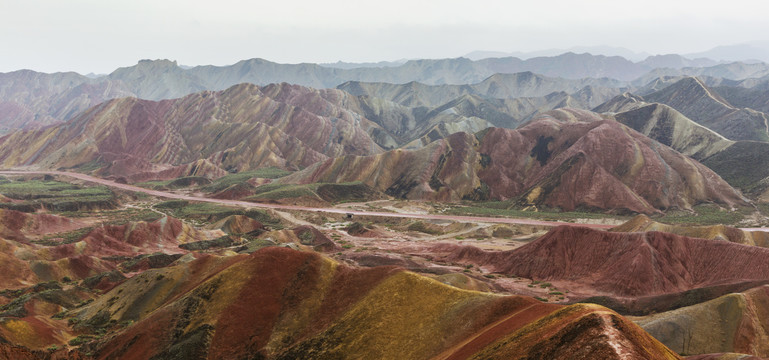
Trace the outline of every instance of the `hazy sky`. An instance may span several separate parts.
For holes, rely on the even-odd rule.
[[[618,0],[533,0],[521,1],[499,0],[382,0],[374,2],[361,0],[285,0],[259,1],[230,0],[0,0],[0,72],[27,68],[45,72],[64,71],[107,73],[118,67],[134,65],[139,59],[167,58],[188,65],[212,64],[227,65],[245,59],[258,57],[282,63],[347,61],[352,62],[391,60],[406,58],[436,58],[457,57],[476,50],[488,50],[510,52],[599,45],[621,46],[638,52],[661,53],[682,53],[703,51],[716,46],[767,40],[769,35],[769,2],[740,0],[721,1],[669,0],[626,1]]]

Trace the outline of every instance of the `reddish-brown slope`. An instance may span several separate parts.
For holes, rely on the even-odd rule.
[[[337,183],[360,181],[391,196],[420,199],[456,200],[472,192],[474,188],[480,187],[480,183],[473,169],[478,157],[474,149],[477,141],[474,136],[466,133],[456,133],[446,138],[432,143],[419,150],[411,151],[398,149],[378,155],[365,157],[349,156],[327,160],[286,178],[284,182],[312,183],[316,182]]]
[[[222,233],[218,232],[209,232],[201,231],[175,218],[167,216],[153,222],[130,222],[124,225],[103,225],[94,229],[75,243],[53,247],[48,251],[53,259],[67,258],[82,255],[101,257],[120,255],[125,256],[132,256],[157,252],[172,253],[187,253],[178,246],[182,244],[194,241],[208,240]]]
[[[471,247],[461,247],[454,245],[441,245],[433,249],[448,260],[479,264],[493,271],[532,279],[566,283],[586,294],[601,294],[623,296],[641,296],[668,293],[715,285],[769,279],[769,249],[726,242],[685,237],[661,232],[633,233],[613,233],[572,226],[559,226],[537,240],[518,249],[504,252],[490,252]]]
[[[25,287],[43,281],[58,281],[65,277],[77,280],[115,269],[118,263],[107,259],[113,256],[126,256],[130,257],[158,252],[171,253],[187,253],[178,246],[187,242],[213,239],[224,234],[221,230],[211,231],[198,230],[172,217],[165,217],[153,222],[130,222],[124,225],[105,225],[97,227],[74,243],[51,246],[34,245],[28,241],[27,236],[47,236],[55,238],[54,234],[69,231],[84,226],[76,221],[51,215],[37,214],[29,214],[2,210],[0,214],[0,272],[0,289],[13,289]]]
[[[366,155],[382,152],[367,134],[366,128],[375,125],[323,98],[318,90],[284,84],[261,88],[245,83],[220,92],[204,92],[190,95],[180,99],[155,102],[130,98],[112,100],[89,109],[67,124],[36,131],[19,132],[0,139],[0,161],[5,167],[34,164],[44,167],[102,166],[105,174],[130,177],[140,173],[157,173],[169,171],[166,177],[180,174],[170,168],[206,159],[220,170],[247,170],[262,166],[276,166],[286,168],[301,168],[328,157],[347,154]],[[336,94],[341,103],[344,94],[338,90],[328,90]],[[186,172],[196,172],[191,166]]]
[[[78,351],[70,351],[66,349],[61,349],[57,351],[37,350],[31,350],[26,348],[0,342],[0,359],[15,360],[76,360],[89,359],[89,357],[84,355]]]
[[[78,256],[68,259],[52,258],[46,249],[41,250],[36,246],[30,243],[29,238],[42,236],[54,233],[71,231],[86,226],[79,221],[48,214],[31,214],[8,210],[0,210],[0,289],[14,289],[32,285],[40,281],[46,281],[52,278],[57,280],[64,276],[80,278],[92,275],[94,271],[98,272],[108,270],[109,266],[96,259]]]
[[[33,214],[10,210],[0,209],[0,238],[17,241],[23,243],[28,243],[27,236],[36,236],[50,233],[70,231],[85,226],[82,222],[77,220],[49,214]]]
[[[613,120],[604,120],[596,113],[567,109],[552,112],[516,130],[491,128],[474,136],[464,133],[457,133],[415,151],[395,150],[368,157],[349,156],[327,160],[281,180],[288,183],[339,182],[359,181],[393,196],[414,199],[458,200],[463,198],[515,200],[522,205],[556,207],[567,211],[582,208],[650,213],[671,208],[688,208],[702,202],[716,202],[730,207],[746,204],[744,198],[713,172],[697,162]]]
[[[524,203],[539,204],[571,210],[577,208],[623,209],[643,213],[651,213],[654,209],[687,208],[702,201],[714,201],[731,206],[744,203],[743,198],[716,174],[701,164],[612,120],[597,120],[595,114],[586,111],[560,110],[551,113],[553,117],[545,116],[515,131],[493,128],[483,136],[479,152],[489,156],[491,164],[477,173],[489,187],[492,198],[506,199],[523,196]]]

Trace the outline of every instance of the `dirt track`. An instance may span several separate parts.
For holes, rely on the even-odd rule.
[[[422,214],[357,211],[344,209],[326,208],[318,208],[287,205],[255,203],[251,202],[234,200],[216,199],[184,195],[148,189],[94,177],[79,173],[59,171],[15,171],[0,171],[0,175],[28,175],[33,174],[65,176],[124,190],[145,193],[153,196],[174,199],[205,202],[249,208],[262,208],[332,213],[347,214],[362,216],[372,216],[391,217],[455,221],[462,222],[474,222],[497,223],[551,226],[568,225],[578,225],[573,223],[534,220],[530,219],[486,217]],[[615,225],[597,224],[577,224],[581,226],[600,229],[608,229]]]

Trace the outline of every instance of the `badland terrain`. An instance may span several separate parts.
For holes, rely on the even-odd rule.
[[[0,329],[0,359],[745,359],[769,357],[769,105],[769,65],[762,63],[725,63],[666,54],[635,62],[616,56],[567,53],[552,57],[418,60],[384,66],[281,64],[253,58],[228,66],[183,67],[169,60],[146,60],[99,77],[23,70],[0,74]]]

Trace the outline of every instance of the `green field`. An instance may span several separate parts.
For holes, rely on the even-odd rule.
[[[109,188],[102,186],[81,186],[53,180],[18,180],[14,181],[0,181],[0,193],[6,197],[20,201],[0,203],[0,207],[28,212],[43,207],[54,212],[69,212],[98,209],[111,209],[117,207],[117,201],[115,195]]]
[[[252,178],[258,178],[275,179],[289,175],[292,172],[276,168],[270,167],[233,174],[230,174],[214,180],[211,184],[202,187],[201,190],[208,193],[216,193],[224,190],[231,186],[244,182]]]
[[[563,221],[568,222],[575,219],[615,219],[628,220],[632,216],[606,214],[604,213],[576,211],[568,212],[563,212],[551,209],[539,210],[535,211],[530,209],[526,210],[514,206],[510,201],[491,201],[487,202],[466,202],[461,205],[455,205],[447,204],[443,214],[452,215],[479,216],[499,217],[522,218],[527,218],[550,221]]]

